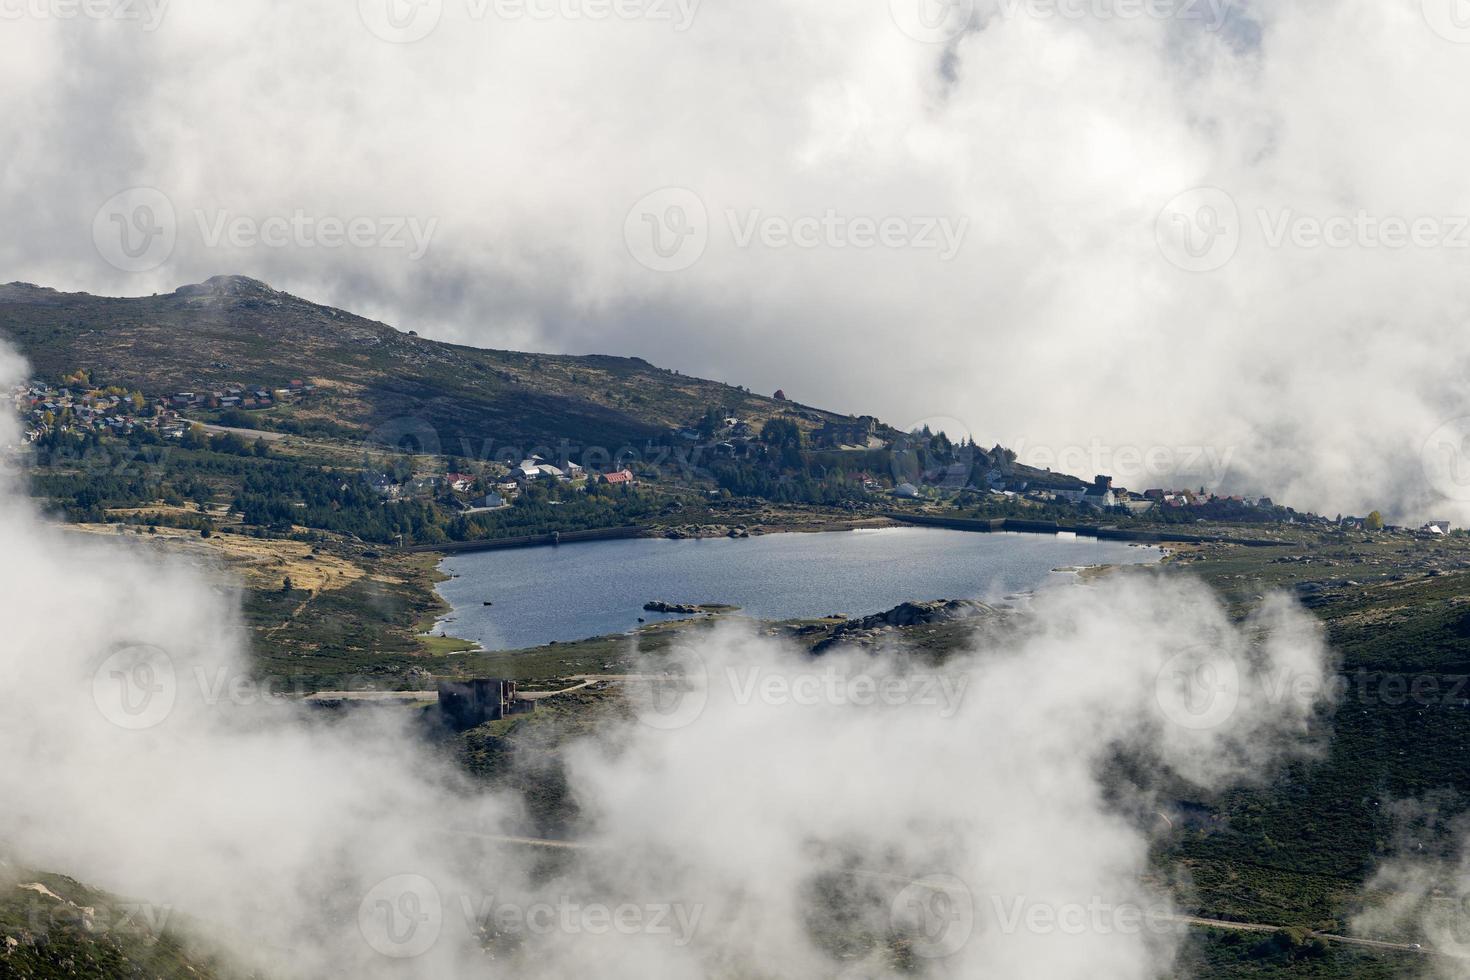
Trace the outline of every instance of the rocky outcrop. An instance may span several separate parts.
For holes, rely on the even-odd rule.
[[[694,604],[672,603],[660,601],[651,601],[643,607],[646,612],[674,615],[682,615],[717,614],[738,611],[740,607],[726,604]]]
[[[701,606],[689,604],[678,604],[659,601],[650,601],[644,605],[643,609],[649,612],[678,615],[694,615],[703,611]]]
[[[840,623],[830,629],[827,636],[813,647],[813,653],[819,653],[842,644],[871,644],[887,633],[907,628],[966,620],[995,615],[997,611],[987,604],[972,600],[939,600],[927,602],[905,602],[888,611]]]

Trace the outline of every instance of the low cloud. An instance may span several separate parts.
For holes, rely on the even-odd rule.
[[[1323,735],[1322,692],[1329,659],[1312,619],[1282,599],[1239,625],[1202,584],[1151,574],[1047,592],[1015,627],[936,667],[903,652],[837,651],[814,660],[778,641],[732,627],[711,633],[646,668],[683,678],[629,686],[638,713],[557,751],[573,803],[575,849],[505,843],[531,826],[520,796],[469,781],[402,711],[324,715],[281,700],[220,697],[221,679],[248,675],[237,609],[198,567],[145,554],[122,539],[87,538],[46,525],[12,480],[0,497],[0,526],[10,557],[0,574],[8,639],[0,655],[0,839],[17,860],[134,897],[272,975],[740,976],[891,975],[904,964],[926,976],[1154,977],[1168,968],[1183,938],[1175,901],[1144,881],[1153,835],[1165,829],[1154,787],[1105,787],[1099,772],[1118,753],[1141,755],[1180,778],[1213,789],[1258,778],[1280,760],[1311,753]]]

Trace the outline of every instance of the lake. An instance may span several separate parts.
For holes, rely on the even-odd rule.
[[[740,605],[745,615],[763,619],[813,618],[836,613],[858,616],[886,610],[906,600],[977,599],[992,601],[1073,580],[1073,575],[1053,570],[1091,565],[1153,563],[1161,558],[1160,549],[1065,535],[991,534],[925,528],[892,528],[842,532],[772,534],[743,539],[634,539],[455,555],[439,566],[447,574],[460,576],[441,583],[438,591],[455,610],[434,629],[477,642],[489,650],[519,649],[628,631],[638,626],[640,618],[653,622],[668,618],[642,610],[646,602]]]

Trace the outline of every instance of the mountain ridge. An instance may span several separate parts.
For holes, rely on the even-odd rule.
[[[298,412],[306,422],[364,433],[406,417],[429,422],[447,443],[457,439],[534,443],[565,439],[606,446],[643,442],[689,423],[711,407],[758,423],[780,415],[794,416],[811,428],[846,416],[755,394],[734,385],[683,375],[638,358],[606,354],[568,355],[479,348],[427,339],[351,312],[313,302],[245,276],[222,275],[148,297],[104,297],[14,281],[0,287],[0,333],[26,356],[37,374],[59,377],[86,369],[94,382],[141,386],[149,397],[236,384],[282,387],[301,379],[318,385],[320,394]]]

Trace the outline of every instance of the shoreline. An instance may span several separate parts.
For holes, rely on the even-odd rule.
[[[462,548],[436,555],[434,592],[444,612],[434,619],[427,635],[439,640],[457,641],[472,648],[454,652],[454,656],[495,656],[628,636],[691,619],[739,611],[742,607],[711,603],[701,607],[702,616],[677,616],[666,619],[656,610],[651,614],[661,618],[619,632],[601,633],[575,639],[553,641],[535,646],[488,649],[480,641],[455,634],[454,626],[463,610],[452,603],[439,588],[440,584],[459,576],[450,572],[446,562],[461,555],[492,550],[550,546],[554,543],[539,535],[534,544],[522,543],[527,539],[519,539],[495,548]],[[748,535],[710,534],[702,535],[661,533],[655,529],[630,527],[583,533],[569,540],[563,535],[559,543],[572,544],[624,540],[740,540],[781,535],[850,532],[862,530],[887,531],[947,531],[963,533],[973,529],[915,525],[885,519],[881,521],[846,522],[842,527],[815,528],[808,524],[799,529],[764,530]],[[1104,560],[1049,568],[1047,575],[1074,583],[1084,582],[1090,577],[1132,564],[1128,561]],[[1162,564],[1168,557],[1168,551],[1154,543],[1113,541],[1078,534],[1077,539],[1101,545],[1140,547],[1157,551],[1156,559],[1139,564]],[[1065,542],[1069,539],[1064,533],[1034,534]],[[1022,591],[1019,596],[1029,599],[1044,583]],[[955,598],[947,595],[905,601],[938,601]],[[749,617],[759,622],[778,623],[785,620]]]

